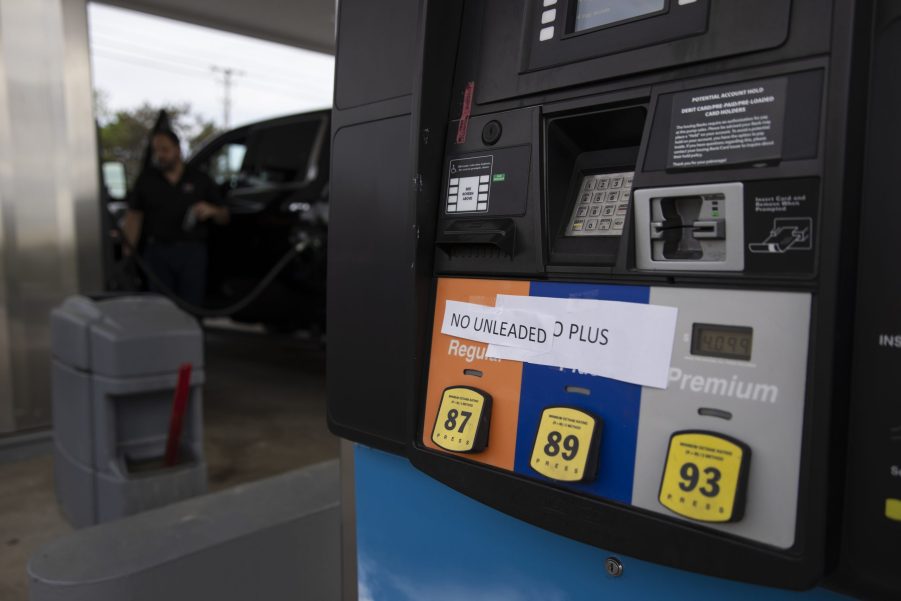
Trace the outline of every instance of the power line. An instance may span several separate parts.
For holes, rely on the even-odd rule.
[[[136,54],[130,51],[114,48],[109,48],[102,46],[94,45],[92,51],[100,50],[106,52],[110,52],[140,61],[152,61],[158,63],[172,66],[178,69],[186,67],[196,69],[208,73],[208,63],[203,65],[196,64],[189,61],[179,60],[173,60],[157,57],[152,57]],[[300,85],[296,86],[286,86],[257,77],[249,76],[245,79],[261,85],[250,87],[255,87],[259,88],[264,87],[270,88],[277,92],[286,92],[295,95],[305,96],[310,99],[319,99],[304,93],[306,88]],[[327,90],[322,90],[322,92],[327,92]]]
[[[95,46],[91,53],[98,57],[147,67],[170,73],[175,73],[192,77],[196,79],[209,73],[208,68],[193,65],[189,63],[179,64],[162,59],[142,57],[122,51],[97,47]],[[303,89],[294,89],[280,88],[276,85],[255,83],[251,82],[243,87],[263,92],[272,93],[296,100],[305,100],[321,102],[321,98],[305,93]]]
[[[157,62],[152,60],[146,60],[135,57],[127,57],[108,52],[101,50],[95,50],[92,54],[97,57],[111,60],[115,60],[127,63],[156,69],[170,73],[192,77],[196,79],[201,74],[206,72],[205,70],[199,71],[190,71],[193,67],[186,65],[182,68]]]
[[[217,53],[213,57],[208,53],[200,52],[196,49],[185,50],[184,52],[170,52],[160,51],[158,47],[137,43],[133,40],[123,40],[102,36],[92,36],[92,46],[99,45],[109,45],[111,49],[132,52],[138,52],[143,56],[149,54],[158,57],[179,62],[192,61],[205,65],[225,60],[229,62],[241,62],[243,67],[248,68],[248,56],[234,58]],[[274,68],[273,60],[265,63],[251,60],[259,70],[265,70],[267,79],[277,79],[289,84],[308,84],[312,82],[324,83],[329,86],[332,82],[332,77],[323,75],[315,70],[308,73],[280,71]]]
[[[247,56],[222,55],[222,53],[217,53],[214,57],[200,52],[195,48],[188,49],[186,46],[184,53],[161,52],[158,47],[137,43],[134,39],[124,40],[115,36],[91,33],[92,46],[97,43],[113,45],[114,49],[125,49],[129,47],[144,54],[149,53],[162,57],[167,57],[180,62],[193,59],[205,64],[226,59],[232,62],[240,61],[246,64],[248,60]],[[325,85],[332,85],[333,78],[316,71],[301,73],[294,71],[281,70],[274,68],[273,61],[265,62],[250,60],[260,68],[267,70],[267,78],[278,79],[286,83],[308,85],[313,82]],[[294,77],[298,75],[301,79]]]
[[[294,60],[314,63],[335,62],[332,54],[313,51],[277,43],[271,48],[261,47],[256,44],[246,44],[245,41],[256,42],[263,41],[256,39],[235,41],[222,39],[196,40],[196,38],[165,33],[165,48],[176,52],[195,53],[199,50],[211,48],[220,59],[243,61],[260,53],[272,56],[275,61],[281,62]],[[114,30],[92,27],[90,33],[90,40],[105,38],[113,42],[142,43],[156,50],[160,49],[160,33],[149,32],[140,27],[136,27],[125,30],[121,28]]]

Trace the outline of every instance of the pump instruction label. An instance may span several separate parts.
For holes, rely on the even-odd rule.
[[[819,200],[819,180],[815,178],[793,179],[749,182],[745,189],[746,258],[745,263],[747,271],[762,273],[813,273],[815,266]]]
[[[667,168],[672,169],[706,167],[724,165],[776,161],[782,158],[783,126],[786,100],[787,78],[781,77],[700,89],[676,94],[673,99],[670,141]]]
[[[488,211],[494,156],[488,155],[451,160],[449,165],[448,186],[446,209],[446,213],[461,213],[484,212]]]

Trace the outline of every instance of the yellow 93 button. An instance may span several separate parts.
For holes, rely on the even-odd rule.
[[[431,438],[434,443],[445,450],[464,453],[482,451],[487,447],[490,424],[491,404],[491,395],[477,389],[463,386],[457,386],[444,389]]]
[[[559,481],[574,482],[593,480],[596,474],[598,462],[598,448],[600,443],[602,420],[587,412],[569,407],[548,407],[543,410],[531,456],[530,465],[532,469],[546,477]]]
[[[730,437],[710,432],[698,431],[683,431],[675,433],[671,437],[658,499],[660,503],[675,513],[693,520],[705,522],[738,522],[743,516],[751,451],[747,445]]]

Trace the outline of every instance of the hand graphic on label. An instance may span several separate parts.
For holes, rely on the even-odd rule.
[[[791,250],[812,250],[812,218],[775,218],[768,237],[763,242],[749,243],[749,250],[754,253],[762,253],[781,254]]]

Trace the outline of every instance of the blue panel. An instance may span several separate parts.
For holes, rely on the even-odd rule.
[[[631,500],[641,393],[641,386],[555,367],[524,364],[520,403],[515,460],[515,471],[541,480],[549,480],[529,467],[532,450],[542,410],[549,406],[559,405],[570,406],[589,411],[603,420],[603,426],[597,479],[583,484],[571,484],[555,483],[556,485],[628,504]],[[530,290],[532,296],[563,298],[581,298],[641,303],[646,304],[649,300],[649,287],[628,286],[546,283],[532,282]],[[565,386],[577,386],[591,390],[590,396],[565,392]]]
[[[547,532],[484,506],[450,489],[414,469],[405,459],[357,446],[355,454],[357,552],[360,600],[365,601],[499,601],[575,601],[664,599],[668,601],[727,599],[734,601],[828,601],[847,598],[819,589],[800,593],[738,583],[685,572],[619,555],[625,569],[620,578],[606,576],[603,565],[610,553]]]
[[[650,288],[645,286],[600,285],[592,284],[582,284],[547,282],[533,282],[530,287],[530,296],[536,296],[558,298],[573,298],[630,302],[645,304],[649,304]]]

